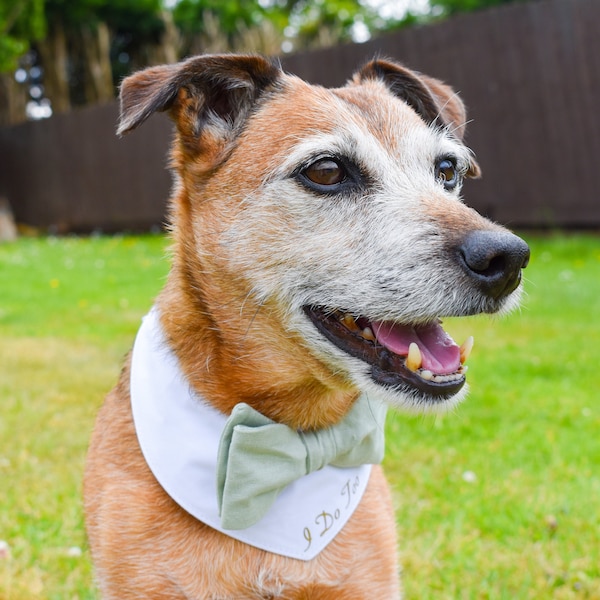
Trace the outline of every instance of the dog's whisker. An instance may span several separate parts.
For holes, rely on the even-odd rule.
[[[461,129],[466,129],[467,125],[471,124],[473,121],[473,119],[469,120],[468,120],[463,123],[457,124],[453,127],[448,126],[447,131],[450,135],[452,135],[457,131]]]
[[[258,315],[262,308],[262,305],[258,305],[254,314],[251,318],[245,333],[244,332],[244,337],[246,338],[250,335],[250,331],[253,326],[256,319]]]
[[[446,99],[442,106],[439,108],[438,112],[435,117],[431,123],[431,127],[437,127],[438,119],[442,124],[442,128],[447,127],[447,123],[442,120],[442,114],[444,110],[450,102],[455,100],[459,98],[459,94],[455,92],[450,96]]]

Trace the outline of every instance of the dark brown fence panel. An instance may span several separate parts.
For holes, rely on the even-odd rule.
[[[365,44],[334,48],[285,59],[285,68],[313,82],[329,86],[342,84],[356,66],[378,54],[395,58],[416,69],[444,80],[458,90],[469,109],[470,122],[466,141],[475,151],[484,173],[484,179],[465,185],[466,202],[495,219],[516,226],[598,227],[600,223],[600,202],[596,174],[596,161],[600,151],[600,2],[596,0],[544,0],[539,2],[518,3],[491,10],[460,16],[438,24],[405,30]]]
[[[151,119],[138,131],[119,140],[115,134],[118,111],[116,103],[56,116],[42,122],[32,122],[0,130],[0,194],[9,199],[17,222],[60,232],[102,230],[108,231],[146,229],[163,223],[171,179],[166,167],[171,125],[166,117]]]
[[[541,0],[513,4],[457,17],[438,24],[408,29],[359,45],[351,45],[283,58],[283,68],[313,82],[329,86],[343,85],[357,66],[376,55],[387,55],[425,73],[441,78],[458,90],[468,106],[471,122],[466,141],[475,151],[484,173],[483,180],[466,183],[465,196],[468,203],[496,220],[516,227],[600,227],[596,161],[600,153],[600,0]],[[58,231],[102,229],[138,229],[162,223],[171,179],[165,167],[171,126],[164,114],[153,117],[143,127],[121,140],[114,135],[117,112],[116,104],[58,116],[45,121],[0,130],[0,194],[8,198],[18,221],[41,227],[55,227]]]

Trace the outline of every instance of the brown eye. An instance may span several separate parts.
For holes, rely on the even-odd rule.
[[[327,158],[318,160],[306,168],[303,173],[311,182],[321,186],[333,186],[342,182],[346,177],[346,173],[343,167],[336,161],[332,159]]]
[[[439,161],[436,166],[436,177],[439,182],[443,184],[444,188],[449,191],[453,190],[458,184],[460,179],[455,162],[451,159],[446,158]]]

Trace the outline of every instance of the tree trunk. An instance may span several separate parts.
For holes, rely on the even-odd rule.
[[[84,82],[86,93],[86,100],[88,104],[106,102],[110,101],[114,98],[115,92],[113,84],[110,56],[110,35],[108,26],[104,22],[100,22],[95,28],[83,27],[81,32],[82,50],[84,61]]]
[[[45,94],[51,101],[53,113],[68,112],[71,106],[69,87],[69,60],[66,35],[63,25],[59,22],[50,24],[47,39],[39,41],[37,45],[44,71],[44,84]]]
[[[138,61],[138,67],[161,64],[169,64],[178,62],[181,45],[181,37],[177,28],[174,23],[172,15],[170,11],[163,11],[161,15],[164,25],[164,31],[158,44],[147,44],[143,46],[137,57]]]
[[[160,62],[167,63],[173,63],[178,61],[181,44],[179,32],[174,22],[172,12],[164,10],[161,15],[165,28],[161,41],[162,56]]]
[[[18,236],[13,214],[7,199],[0,196],[0,243],[16,240]]]
[[[26,86],[18,83],[15,79],[13,73],[4,73],[0,75],[0,126],[15,124],[26,120],[26,114],[27,92]]]

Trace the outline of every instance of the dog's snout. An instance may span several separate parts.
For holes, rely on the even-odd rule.
[[[464,239],[459,249],[459,258],[465,271],[477,284],[483,293],[495,299],[501,299],[515,290],[519,285],[521,278],[521,270],[527,266],[529,260],[530,252],[528,245],[519,237],[508,232],[488,231],[482,230],[469,233]]]

